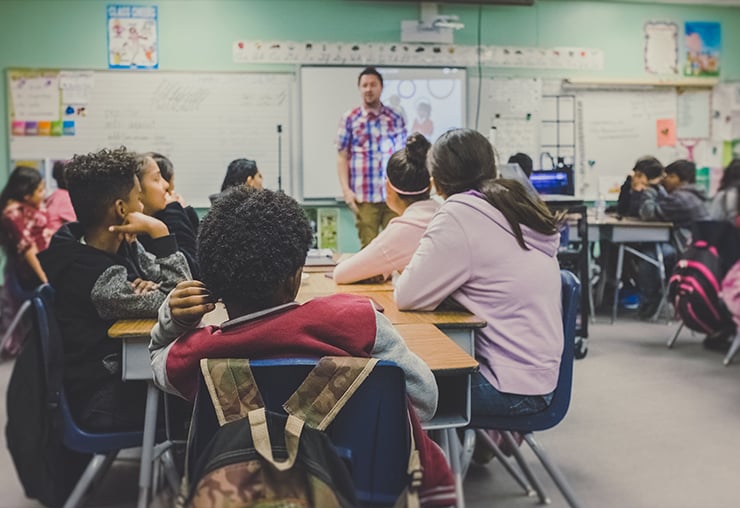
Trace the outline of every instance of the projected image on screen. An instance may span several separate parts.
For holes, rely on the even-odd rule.
[[[363,67],[319,67],[303,66],[300,72],[300,158],[299,163],[304,199],[342,197],[337,175],[337,154],[336,143],[340,120],[346,112],[360,106],[362,101],[358,85],[358,76]],[[466,71],[461,68],[382,68],[377,69],[383,77],[384,85],[381,100],[383,104],[397,110],[404,118],[408,133],[416,131],[423,133],[432,142],[449,129],[466,126]]]
[[[462,103],[462,80],[455,78],[447,79],[406,79],[402,80],[390,79],[385,79],[383,94],[381,98],[382,102],[398,111],[404,118],[408,133],[419,132],[423,134],[432,142],[449,129],[462,127],[464,123],[463,114],[464,108],[459,107]]]

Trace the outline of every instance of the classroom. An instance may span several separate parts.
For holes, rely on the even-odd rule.
[[[568,194],[575,206],[616,206],[620,188],[639,157],[652,155],[665,165],[682,158],[696,162],[696,185],[710,197],[718,190],[723,170],[738,153],[740,134],[740,62],[732,53],[740,44],[740,0],[447,0],[135,0],[125,3],[96,0],[0,0],[0,117],[0,181],[4,184],[17,163],[39,168],[48,189],[54,190],[53,163],[107,146],[169,155],[177,171],[177,191],[201,219],[207,215],[231,159],[255,159],[266,188],[293,196],[310,219],[316,248],[355,254],[361,247],[352,210],[345,205],[336,169],[336,133],[341,113],[360,104],[357,74],[367,65],[377,66],[385,77],[382,100],[403,111],[408,126],[418,119],[420,104],[431,109],[435,127],[427,134],[432,142],[449,128],[465,127],[477,130],[493,144],[500,165],[516,152],[528,153],[533,160],[536,186],[561,185],[549,194]],[[646,321],[623,302],[619,286],[605,285],[607,265],[603,264],[599,284],[589,282],[578,319],[581,349],[573,366],[573,386],[568,413],[557,427],[535,434],[568,482],[578,503],[569,502],[526,444],[521,447],[525,460],[542,483],[552,506],[645,507],[738,506],[733,482],[740,461],[730,450],[739,445],[740,414],[729,401],[740,395],[740,360],[723,366],[723,355],[702,346],[704,335],[684,328],[663,305]],[[539,503],[534,491],[526,492],[497,459],[485,466],[471,464],[461,479],[457,503],[469,506],[527,507]],[[85,506],[110,507],[141,506],[140,454],[119,456]],[[637,259],[641,251],[617,236],[630,225],[615,222],[601,229],[590,223],[588,257],[620,256],[616,280],[621,279],[622,259]],[[0,451],[2,508],[35,508],[43,505],[26,497],[8,451]],[[416,315],[407,323],[395,304],[369,287],[346,291],[369,296],[402,331],[426,323]],[[116,19],[134,16],[143,13],[145,29],[116,43]],[[323,274],[309,270],[299,301],[326,294]],[[7,421],[6,392],[14,362],[0,361],[0,424]],[[594,278],[590,257],[571,268],[579,277]],[[436,323],[458,345],[473,334],[452,332]],[[689,31],[713,40],[696,50]],[[585,232],[575,225],[569,229],[571,244],[579,242]],[[170,506],[168,497],[154,495],[150,506]],[[664,221],[650,230],[659,237],[671,231]],[[652,248],[662,240],[640,238]]]

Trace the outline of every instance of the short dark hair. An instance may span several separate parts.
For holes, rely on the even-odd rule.
[[[244,185],[248,177],[254,177],[258,170],[257,163],[253,160],[243,158],[232,160],[228,166],[226,174],[221,187],[222,192],[232,187]]]
[[[148,152],[144,155],[153,159],[157,165],[160,171],[161,176],[169,183],[174,175],[174,167],[170,159],[163,155],[155,152]]]
[[[67,189],[67,185],[66,180],[64,174],[65,167],[66,165],[66,161],[60,161],[58,160],[54,162],[52,170],[52,175],[56,182],[59,189]]]
[[[409,204],[413,202],[429,198],[430,192],[430,176],[426,166],[426,157],[431,144],[423,135],[417,132],[408,137],[405,148],[395,152],[389,160],[386,173],[389,183],[399,191],[399,197]]]
[[[681,182],[690,183],[695,183],[696,179],[696,166],[694,162],[682,159],[679,159],[666,166],[665,169],[666,174],[675,174]]]
[[[231,302],[254,309],[260,309],[283,302],[274,302],[274,298],[305,262],[306,254],[313,241],[311,228],[304,212],[295,200],[283,193],[240,186],[228,190],[214,204],[201,225],[198,237],[198,253],[202,279],[214,298],[222,298],[227,305]]]
[[[383,78],[379,71],[373,66],[368,66],[362,70],[358,76],[357,82],[359,87],[362,76],[367,75],[372,75],[376,76],[379,80],[382,88],[383,84]]]
[[[66,165],[65,174],[73,207],[78,220],[83,228],[100,225],[106,214],[107,208],[119,199],[126,200],[133,187],[137,166],[137,156],[132,152],[128,152],[125,147],[113,150],[105,149],[92,153],[77,155]]]
[[[637,160],[633,169],[634,172],[639,172],[645,175],[648,180],[652,180],[662,175],[664,171],[664,168],[661,162],[653,156],[645,156]]]
[[[533,170],[533,162],[531,158],[526,154],[520,152],[513,155],[508,159],[508,163],[514,163],[518,164],[525,174],[529,178]]]
[[[723,190],[740,185],[740,159],[734,158],[728,165],[725,169],[723,173],[722,177],[720,181],[718,190]]]

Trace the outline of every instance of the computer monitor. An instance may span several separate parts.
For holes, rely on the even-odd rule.
[[[574,195],[574,189],[572,179],[572,172],[561,170],[554,170],[552,171],[536,171],[531,174],[530,181],[539,194],[546,195],[554,194],[565,195]]]
[[[523,184],[530,194],[537,198],[538,193],[520,166],[516,163],[499,164],[498,168],[499,176],[503,178],[516,180]]]

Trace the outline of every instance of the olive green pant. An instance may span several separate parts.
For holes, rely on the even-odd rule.
[[[381,229],[386,227],[388,223],[392,218],[397,217],[397,214],[388,207],[384,201],[379,203],[357,203],[358,208],[358,212],[355,217],[358,233],[362,248],[369,244],[373,238],[377,236]]]

